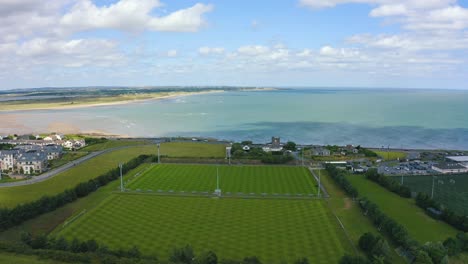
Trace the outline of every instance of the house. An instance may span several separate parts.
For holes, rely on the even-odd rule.
[[[359,149],[355,148],[353,145],[349,144],[347,146],[346,144],[345,150],[348,152],[350,152],[354,154],[358,154],[359,153]]]
[[[359,165],[355,164],[354,163],[351,167],[352,172],[355,173],[364,173],[365,171],[365,169]]]
[[[245,151],[249,151],[250,149],[251,148],[247,145],[246,145],[241,148]]]
[[[44,152],[47,156],[48,160],[50,160],[57,159],[61,157],[63,152],[63,147],[58,145],[48,145],[44,147],[43,146],[42,152]]]
[[[27,153],[22,153],[18,155],[17,160],[17,170],[22,173],[25,174],[41,173],[45,170],[46,170],[48,162],[47,154],[46,154],[42,152],[25,152]]]
[[[432,166],[432,169],[436,171],[444,174],[455,173],[463,173],[468,172],[468,168],[461,165],[457,163],[453,163],[443,162],[442,163],[436,164]]]
[[[320,147],[313,147],[311,150],[311,154],[314,156],[330,156],[331,154],[330,150],[326,148]]]
[[[64,135],[58,134],[52,134],[50,135],[45,137],[43,140],[50,141],[61,141],[65,139]]]
[[[278,137],[272,137],[272,142],[262,147],[263,151],[268,152],[278,152],[283,150],[282,143],[281,145],[280,138]]]
[[[19,150],[3,150],[1,151],[0,152],[0,170],[5,171],[12,171],[15,169],[16,157],[20,152]]]

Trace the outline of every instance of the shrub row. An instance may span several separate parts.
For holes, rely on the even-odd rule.
[[[410,188],[400,184],[399,182],[390,177],[388,177],[378,173],[376,169],[370,169],[365,174],[366,178],[375,182],[385,188],[403,197],[407,198],[411,198],[411,192]]]
[[[447,208],[443,208],[439,203],[434,200],[430,198],[430,196],[425,193],[418,193],[415,199],[417,205],[426,211],[429,208],[433,208],[439,210],[442,214],[437,218],[439,218],[455,228],[459,230],[464,232],[468,232],[468,216],[455,214],[455,212]],[[435,217],[433,214],[429,214],[430,216]]]
[[[340,170],[333,165],[331,164],[327,164],[326,163],[325,168],[328,173],[337,184],[346,191],[347,194],[354,198],[358,197],[359,194],[357,190],[345,177],[346,173],[345,171]]]
[[[74,201],[78,198],[86,196],[92,192],[96,191],[100,187],[116,179],[120,176],[120,172],[119,168],[115,168],[94,179],[92,179],[86,182],[80,183],[71,189],[68,189],[58,194],[51,196],[44,196],[37,200],[23,204],[18,205],[13,208],[0,208],[0,231],[7,229],[20,224],[25,221],[33,218],[45,213],[50,212],[58,208]],[[134,168],[135,168],[150,157],[147,155],[141,155],[124,164],[122,168],[123,173],[125,173]]]

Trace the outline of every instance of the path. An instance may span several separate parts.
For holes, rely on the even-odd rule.
[[[66,171],[73,167],[93,158],[106,153],[125,148],[132,147],[134,146],[124,146],[120,147],[117,147],[90,153],[90,154],[69,162],[55,169],[46,172],[38,176],[33,176],[33,178],[28,180],[13,182],[1,183],[0,188],[4,187],[8,187],[21,186],[33,184],[44,181],[57,175],[58,174]]]

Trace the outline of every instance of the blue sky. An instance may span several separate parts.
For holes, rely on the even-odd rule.
[[[59,0],[49,1],[19,0],[0,4],[0,89],[52,86],[70,86],[117,85],[140,86],[188,85],[195,86],[211,85],[284,86],[320,87],[328,86],[468,89],[468,1],[440,0],[319,0],[260,1],[116,0],[97,1],[85,0]]]

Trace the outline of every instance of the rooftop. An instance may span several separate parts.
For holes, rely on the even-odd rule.
[[[446,159],[447,159],[458,162],[468,162],[468,156],[447,156]]]
[[[434,165],[434,166],[440,169],[465,169],[467,168],[459,164],[455,163],[440,163],[436,165]]]

